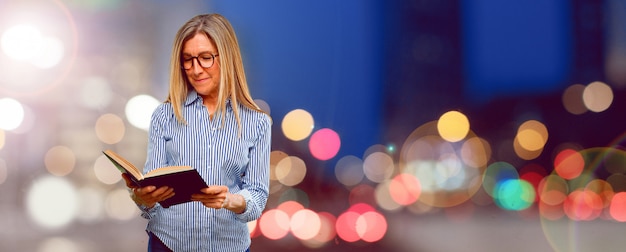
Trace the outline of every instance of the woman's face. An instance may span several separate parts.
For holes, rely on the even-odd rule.
[[[182,53],[182,58],[181,62],[187,61],[188,64],[191,63],[191,68],[184,70],[190,83],[199,95],[205,98],[209,97],[213,98],[217,97],[220,79],[220,67],[218,57],[213,57],[213,64],[207,68],[201,66],[200,61],[207,62],[207,59],[218,54],[217,48],[211,39],[203,33],[197,33],[194,37],[184,43]]]

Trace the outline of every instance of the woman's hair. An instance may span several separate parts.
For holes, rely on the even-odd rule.
[[[214,59],[220,67],[220,79],[216,111],[220,111],[224,118],[226,107],[225,109],[226,100],[230,98],[232,108],[241,131],[241,121],[239,115],[239,104],[257,111],[263,112],[255,103],[250,95],[238,42],[235,32],[228,20],[220,14],[202,14],[192,18],[179,29],[176,35],[173,45],[170,63],[170,73],[169,94],[166,101],[172,104],[175,116],[180,123],[186,124],[186,120],[182,114],[182,107],[190,89],[193,89],[187,78],[186,74],[181,67],[181,60],[183,47],[185,43],[199,33],[207,35],[215,44],[217,48],[219,56]]]

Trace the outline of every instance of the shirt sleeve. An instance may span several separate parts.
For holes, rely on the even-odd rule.
[[[141,216],[144,218],[149,220],[149,219],[153,218],[158,210],[157,209],[163,207],[158,203],[157,203],[151,208],[149,208],[143,205],[139,204],[137,204],[137,205],[141,211]]]
[[[168,104],[165,103],[158,106],[155,110],[152,115],[148,132],[147,156],[143,172],[144,174],[150,171],[160,167],[168,166],[167,159],[166,144],[166,140],[164,136],[164,131],[168,121],[169,117],[165,111]]]
[[[163,128],[167,118],[164,112],[164,108],[165,104],[160,104],[154,111],[151,117],[150,126],[148,134],[148,146],[146,162],[143,171],[144,174],[149,171],[166,165],[165,146],[165,140],[163,137]],[[146,219],[151,219],[156,213],[158,208],[162,208],[158,202],[151,209],[141,204],[136,204],[141,211],[141,216]]]
[[[250,159],[245,174],[242,178],[242,190],[238,192],[246,201],[246,210],[242,213],[235,216],[242,222],[248,222],[258,219],[261,215],[266,205],[269,194],[269,172],[270,160],[271,138],[271,120],[268,115],[262,114],[259,118],[259,122],[257,126],[258,137],[254,145],[250,150]]]

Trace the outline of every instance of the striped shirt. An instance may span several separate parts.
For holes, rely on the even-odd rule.
[[[245,199],[247,207],[243,213],[237,214],[228,210],[207,208],[199,202],[192,202],[175,205],[165,209],[158,204],[149,210],[144,208],[142,215],[149,220],[146,231],[153,233],[174,251],[209,251],[213,252],[228,251],[244,251],[249,248],[251,242],[247,222],[260,218],[268,198],[269,182],[269,161],[271,134],[271,121],[268,115],[240,106],[241,134],[229,100],[227,101],[224,122],[219,111],[210,119],[207,108],[203,105],[201,97],[194,91],[190,91],[184,104],[182,112],[187,124],[183,125],[176,120],[171,103],[160,104],[153,113],[150,126],[147,159],[144,169],[144,173],[163,166],[189,165],[197,169],[208,185],[226,185],[231,193],[239,194]]]

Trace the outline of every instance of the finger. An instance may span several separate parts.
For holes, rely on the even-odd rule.
[[[226,208],[224,207],[228,206],[229,202],[229,199],[228,194],[226,194],[223,200],[220,208]]]
[[[157,189],[155,186],[147,186],[145,187],[137,188],[135,192],[141,195],[149,194],[153,192]]]
[[[216,194],[216,189],[218,188],[212,187],[206,187],[201,190],[202,193],[207,194]]]
[[[137,186],[133,183],[128,174],[124,173],[121,173],[123,180],[124,178],[125,183],[128,188],[136,188]]]
[[[162,201],[172,197],[175,195],[174,191],[172,190],[160,195],[158,201]]]

